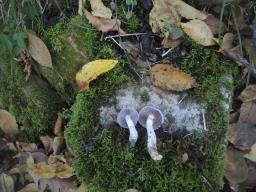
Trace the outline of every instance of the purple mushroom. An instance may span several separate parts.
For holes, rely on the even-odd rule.
[[[129,107],[122,109],[119,113],[117,117],[117,123],[118,123],[120,127],[124,128],[128,128],[129,130],[129,140],[132,148],[133,147],[134,147],[136,142],[138,138],[138,134],[136,129],[135,126],[137,124],[139,116],[138,112],[133,108],[132,107]]]
[[[156,139],[156,135],[154,130],[158,129],[160,127],[164,120],[164,116],[162,112],[161,112],[159,108],[153,105],[147,105],[140,110],[139,115],[139,122],[141,125],[143,127],[147,129],[148,139],[147,145],[148,151],[150,155],[153,160],[160,160],[162,159],[162,155],[159,154],[157,150]]]

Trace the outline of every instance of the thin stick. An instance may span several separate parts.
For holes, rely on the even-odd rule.
[[[145,35],[154,35],[156,34],[146,33],[133,33],[131,34],[114,35],[105,37],[105,41],[106,40],[112,37],[113,38],[119,37],[117,38],[122,37],[136,36]]]
[[[203,122],[204,130],[207,130],[206,124],[205,113],[204,109],[202,110]]]

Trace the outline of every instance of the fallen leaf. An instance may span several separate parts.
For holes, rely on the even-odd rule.
[[[28,80],[31,74],[31,58],[30,53],[29,55],[27,51],[22,51],[20,54],[18,59],[15,60],[17,61],[22,65],[24,66],[24,70],[23,70],[26,75],[25,77],[26,81]]]
[[[67,162],[67,161],[64,155],[50,155],[48,159],[48,164],[65,163]]]
[[[149,22],[153,32],[155,33],[164,31],[164,27],[166,22],[167,22],[172,26],[177,26],[177,24],[181,21],[181,17],[185,17],[187,19],[198,19],[203,20],[207,18],[207,15],[191,6],[180,0],[171,0],[173,1],[167,0],[156,0],[158,1],[153,1],[154,5],[150,13]]]
[[[241,105],[240,113],[239,122],[244,123],[246,123],[254,125],[256,124],[256,103],[252,101],[250,102],[246,102]]]
[[[48,179],[54,178],[56,175],[56,167],[54,165],[50,165],[43,163],[36,163],[38,164],[33,164],[31,168],[30,168],[35,175],[39,178]]]
[[[129,189],[124,192],[138,192],[138,190],[134,189]]]
[[[1,173],[0,176],[0,191],[3,192],[15,192],[15,188],[14,181],[12,177],[5,174],[6,173]]]
[[[253,47],[253,43],[252,39],[251,39],[246,38],[242,40],[242,44],[248,56],[249,54],[250,56]]]
[[[63,118],[59,116],[58,116],[57,120],[55,121],[54,130],[53,128],[54,135],[58,136],[62,136],[63,134],[63,129],[62,131],[63,125]]]
[[[175,26],[181,20],[181,16],[180,16],[175,8],[171,6],[168,6],[166,0],[159,0],[157,1],[152,1],[154,2],[154,6],[151,11],[149,17],[149,23],[151,27],[152,31],[152,32],[156,33],[164,31],[164,24],[167,20],[171,25]]]
[[[45,67],[49,67],[52,68],[52,59],[49,51],[47,47],[42,40],[35,35],[31,33],[27,32],[28,44],[28,51],[33,59],[35,60],[41,65]]]
[[[29,183],[31,184],[27,184],[25,187],[18,191],[19,192],[38,192],[38,188],[36,184],[34,183]]]
[[[85,91],[89,89],[89,82],[95,79],[100,75],[114,68],[115,66],[118,62],[117,60],[95,60],[84,65],[80,71],[76,74],[76,81],[81,91]]]
[[[53,179],[39,179],[40,184],[38,192],[45,192],[45,190],[46,188],[53,192],[68,192],[73,189],[76,189],[77,184],[76,183],[73,179],[63,179],[55,178]]]
[[[15,117],[8,112],[8,111],[1,109],[0,110],[0,127],[5,134],[11,137],[12,137],[18,134],[18,130],[16,121]]]
[[[246,180],[246,182],[245,180],[242,184],[241,182],[241,185],[246,187],[247,188],[251,188],[256,186],[256,167],[254,163],[251,165],[249,165],[248,170],[248,176]]]
[[[248,176],[248,168],[245,160],[243,156],[244,154],[244,153],[233,148],[229,147],[225,153],[225,159],[224,157],[225,162],[224,169],[224,175],[229,182],[234,183],[240,183],[246,180]]]
[[[200,20],[196,19],[194,20],[192,20],[186,23],[180,23],[180,25],[181,27],[188,36],[197,43],[202,45],[204,46],[208,46],[215,45],[216,43],[216,41],[214,39],[213,33],[206,23]]]
[[[206,19],[204,20],[203,20],[209,27],[214,35],[219,33],[219,28],[220,22],[219,24],[219,19],[212,15],[213,14],[208,14]],[[223,22],[221,23],[220,34],[224,33],[224,32],[226,29],[226,27],[224,23]]]
[[[54,137],[53,144],[53,153],[54,155],[58,155],[61,151],[63,148],[64,150],[65,145],[65,141],[64,137]]]
[[[154,86],[159,87],[166,90],[179,91],[183,91],[191,88],[196,86],[196,81],[190,75],[185,73],[179,69],[177,68],[172,67],[171,65],[165,64],[157,64],[151,68],[150,71],[151,76],[151,80]]]
[[[90,0],[90,2],[92,13],[94,16],[101,17],[107,19],[111,19],[112,15],[112,13],[111,9],[107,8],[103,3],[102,0]]]
[[[222,43],[221,46],[221,50],[227,50],[227,51],[231,49],[233,46],[232,44],[235,36],[233,35],[235,34],[230,33],[226,33],[223,37]]]
[[[181,16],[186,18],[187,19],[196,19],[205,20],[207,17],[208,16],[204,13],[198,10],[184,2],[180,0],[166,0],[168,5],[174,7],[174,8]]]
[[[168,34],[166,35],[165,36],[162,42],[163,43],[161,43],[164,48],[174,48],[178,46],[180,46],[178,45],[182,42],[181,41],[180,39],[172,39],[170,35]],[[168,31],[167,33],[169,33]]]
[[[226,134],[226,138],[227,138],[229,142],[233,144],[235,148],[237,148],[241,150],[249,150],[256,141],[256,127],[253,126],[253,125],[245,123],[233,123],[235,124],[231,124]]]
[[[52,138],[47,135],[45,136],[40,136],[40,139],[43,144],[45,152],[47,153],[45,154],[48,154],[53,151],[53,138]]]
[[[256,144],[255,144],[251,147],[251,151],[247,154],[244,155],[244,157],[254,162],[256,162]]]
[[[242,101],[243,102],[249,102],[255,100],[256,100],[256,85],[254,84],[252,85],[250,85],[245,88],[240,94],[238,97],[238,99]]]
[[[21,142],[17,141],[16,144],[17,147],[19,151],[32,152],[36,150],[37,150],[37,145],[35,143],[31,143]]]
[[[121,24],[121,21],[117,19],[106,19],[94,16],[90,12],[85,9],[84,10],[84,14],[89,21],[89,23],[93,25],[96,29],[97,30],[102,32],[105,33],[112,31],[115,31],[119,33],[120,34],[125,34],[125,32],[120,28]]]
[[[73,176],[74,174],[74,169],[70,166],[66,164],[62,164],[56,167],[56,175],[57,177],[62,179],[67,178],[69,178]]]

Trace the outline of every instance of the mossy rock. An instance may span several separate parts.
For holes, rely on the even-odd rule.
[[[25,74],[23,71],[23,66],[15,61],[13,58],[13,55],[6,55],[0,58],[0,107],[6,109],[15,116],[20,130],[22,130],[22,134],[20,135],[20,139],[27,141],[35,141],[41,134],[45,133],[51,129],[57,116],[57,112],[59,112],[63,106],[63,102],[54,90],[50,88],[50,85],[41,78],[38,77],[33,71],[28,81],[25,80]]]
[[[126,86],[126,83],[131,81],[131,73],[128,77],[125,73],[126,69],[125,65],[120,65],[98,79],[92,84],[89,91],[85,93],[79,93],[76,98],[76,101],[71,110],[72,111],[71,118],[65,132],[65,136],[74,151],[75,159],[74,166],[78,177],[80,181],[86,183],[88,187],[88,191],[118,191],[123,192],[130,188],[135,188],[141,191],[169,191],[175,192],[192,191],[218,191],[223,186],[223,155],[225,148],[224,134],[228,126],[229,112],[226,107],[229,102],[229,98],[224,96],[223,87],[228,93],[232,93],[233,85],[225,76],[229,77],[236,74],[237,70],[234,65],[219,58],[214,51],[197,45],[193,45],[189,54],[179,63],[179,67],[183,70],[193,75],[200,86],[189,92],[192,96],[207,106],[206,120],[208,132],[198,132],[186,137],[179,137],[175,138],[171,135],[165,134],[161,134],[161,130],[157,133],[159,136],[158,144],[159,152],[164,156],[163,160],[156,162],[151,159],[147,152],[146,145],[145,129],[140,129],[139,140],[134,149],[129,147],[128,138],[128,131],[115,125],[109,128],[100,128],[99,121],[99,107],[109,102],[111,97],[118,88]],[[187,153],[189,158],[187,162],[182,162],[182,154]]]
[[[40,68],[40,72],[67,102],[71,103],[73,97],[77,94],[78,90],[75,81],[75,76],[79,69],[85,64],[95,57],[99,44],[98,40],[100,37],[98,32],[89,24],[85,17],[79,16],[75,16],[68,20],[63,20],[53,27],[49,29],[45,32],[44,37],[45,41],[49,48],[52,54],[53,64],[53,69],[42,67]]]

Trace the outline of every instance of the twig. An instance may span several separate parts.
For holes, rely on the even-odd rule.
[[[122,37],[136,36],[143,35],[154,35],[156,34],[146,33],[131,33],[133,34],[128,34],[118,35],[114,35],[105,37],[105,41],[106,40],[112,37],[113,38],[119,37],[117,38]]]
[[[164,57],[168,54],[174,49],[172,48],[171,48],[160,56]]]
[[[205,112],[203,108],[202,112],[203,122],[204,129],[206,132],[207,128],[206,125]]]

